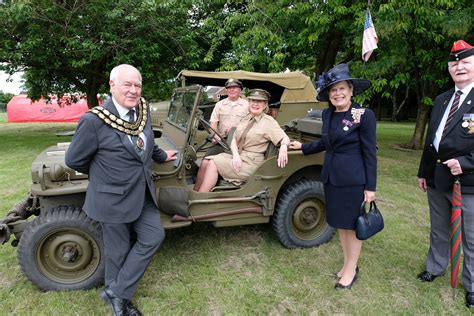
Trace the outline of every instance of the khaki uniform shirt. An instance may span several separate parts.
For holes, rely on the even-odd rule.
[[[247,180],[250,175],[264,162],[264,154],[270,142],[277,145],[286,135],[276,120],[266,114],[255,117],[249,115],[244,118],[238,126],[234,134],[234,138],[236,139],[242,161],[242,166],[240,172],[236,173],[232,166],[232,154],[224,153],[218,155],[206,157],[206,159],[213,159],[220,175],[227,181],[239,184]],[[246,133],[245,132],[250,126],[250,130]],[[244,138],[242,134],[246,134]]]
[[[240,98],[237,101],[233,102],[226,98],[216,103],[216,104],[211,115],[210,122],[218,122],[218,126],[217,131],[221,136],[226,137],[228,134],[230,129],[237,126],[242,118],[248,114],[248,110],[249,104],[247,100]]]

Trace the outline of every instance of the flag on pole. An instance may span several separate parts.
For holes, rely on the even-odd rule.
[[[362,59],[366,62],[367,62],[371,55],[374,49],[378,48],[377,44],[378,40],[378,39],[372,19],[371,14],[369,9],[367,9],[366,14],[364,28],[362,48]]]

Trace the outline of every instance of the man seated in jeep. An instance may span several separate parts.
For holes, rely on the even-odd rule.
[[[231,143],[231,148],[232,154],[224,153],[217,155],[205,157],[202,162],[197,177],[194,190],[200,192],[208,192],[216,185],[219,175],[228,181],[238,185],[247,180],[252,173],[264,162],[264,155],[270,142],[276,145],[281,144],[277,161],[279,167],[284,168],[288,162],[287,147],[290,140],[275,119],[265,113],[268,109],[268,101],[271,95],[266,91],[262,89],[252,89],[248,97],[249,101],[249,115],[241,121],[238,125]]]
[[[224,138],[223,141],[226,141],[226,139],[230,130],[238,125],[242,118],[248,115],[248,109],[249,105],[248,101],[240,97],[243,86],[242,82],[237,79],[231,78],[226,81],[225,85],[227,96],[228,97],[216,103],[210,118],[210,125],[218,134]],[[224,148],[217,144],[207,149],[206,156],[215,155],[224,152]],[[213,143],[216,143],[218,135],[214,135]]]

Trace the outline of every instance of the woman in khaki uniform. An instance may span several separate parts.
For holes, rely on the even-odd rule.
[[[247,180],[252,173],[264,162],[264,154],[270,141],[276,145],[280,144],[280,148],[277,161],[279,167],[283,168],[287,164],[288,158],[287,151],[287,147],[290,141],[275,119],[264,113],[268,108],[268,103],[270,96],[267,91],[260,89],[252,89],[249,94],[249,113],[248,117],[244,118],[237,127],[231,143],[231,148],[232,154],[222,153],[218,155],[210,156],[204,158],[198,173],[195,185],[194,190],[200,192],[208,192],[215,186],[220,175],[227,181],[239,184]]]

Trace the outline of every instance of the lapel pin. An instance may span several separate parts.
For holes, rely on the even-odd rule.
[[[471,100],[468,100],[467,103],[469,106],[471,104]]]

